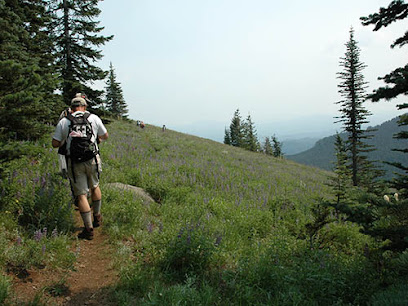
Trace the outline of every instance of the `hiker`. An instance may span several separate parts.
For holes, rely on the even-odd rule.
[[[52,140],[52,146],[57,149],[66,143],[66,154],[67,158],[68,174],[74,195],[78,200],[78,206],[84,225],[84,229],[78,236],[78,238],[92,240],[94,235],[93,229],[100,226],[102,221],[101,208],[101,192],[99,186],[99,177],[101,169],[101,162],[98,147],[97,140],[105,140],[109,137],[107,130],[99,117],[86,111],[87,104],[85,98],[77,95],[71,102],[71,107],[72,113],[68,113],[66,117],[62,118],[57,125]],[[87,197],[87,193],[90,188],[91,194],[93,214],[93,220],[90,206]]]
[[[166,130],[166,125],[163,125],[162,130],[164,133]]]

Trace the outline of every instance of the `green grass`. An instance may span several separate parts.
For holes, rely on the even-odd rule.
[[[101,144],[103,167],[101,186],[103,198],[104,229],[117,253],[111,255],[121,276],[112,297],[118,305],[342,305],[356,305],[387,298],[383,295],[373,296],[392,283],[397,274],[378,269],[365,254],[366,249],[375,250],[378,245],[372,238],[362,235],[359,227],[351,223],[333,222],[310,234],[308,227],[317,218],[312,209],[332,196],[332,192],[326,184],[330,173],[290,161],[247,151],[208,140],[148,125],[143,130],[130,121],[113,121],[108,127],[110,138]],[[73,227],[71,199],[68,182],[58,175],[56,151],[51,149],[48,139],[31,145],[34,153],[10,163],[0,183],[0,227],[0,262],[5,273],[9,267],[29,268],[44,265],[53,269],[69,269],[76,257],[67,247],[72,241],[69,237]],[[142,187],[155,199],[155,203],[147,203],[130,191],[120,190],[107,184],[117,182]],[[406,255],[398,258],[379,258],[384,261],[399,263],[401,276],[406,269]],[[0,294],[7,294],[8,282],[0,282]]]
[[[208,140],[150,126],[141,130],[131,123],[115,122],[109,128],[111,138],[101,146],[104,164],[103,183],[120,182],[141,187],[151,194],[156,203],[146,205],[136,196],[127,191],[120,191],[101,186],[105,195],[104,208],[106,219],[105,229],[118,245],[119,255],[118,264],[122,271],[122,278],[116,291],[118,303],[125,305],[131,301],[141,305],[161,304],[178,305],[277,304],[282,305],[362,303],[368,299],[376,287],[375,272],[362,254],[364,246],[374,244],[369,238],[360,234],[358,227],[351,225],[333,225],[325,228],[316,239],[316,247],[323,246],[322,250],[311,250],[305,225],[314,220],[310,208],[331,197],[331,190],[325,185],[330,173],[285,160],[247,151]]]

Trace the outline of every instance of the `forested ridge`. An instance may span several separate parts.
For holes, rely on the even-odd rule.
[[[372,132],[373,138],[367,141],[377,149],[368,154],[369,159],[373,160],[378,162],[379,166],[386,170],[385,178],[390,179],[394,176],[392,173],[399,170],[382,162],[384,161],[393,162],[399,162],[406,165],[408,162],[406,154],[392,150],[395,149],[404,149],[405,144],[397,139],[393,138],[394,135],[404,130],[404,128],[398,125],[399,118],[397,117],[377,126],[369,128],[375,130]],[[297,154],[286,156],[287,158],[303,164],[318,167],[329,171],[333,170],[336,158],[334,145],[335,141],[335,135],[326,137],[317,141],[313,148]],[[345,133],[340,134],[345,140]]]

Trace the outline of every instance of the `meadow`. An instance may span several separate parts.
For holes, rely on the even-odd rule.
[[[331,216],[333,212],[321,206],[321,202],[333,200],[333,192],[327,184],[332,173],[299,164],[285,159],[252,152],[189,135],[148,125],[143,130],[132,121],[114,121],[107,126],[111,137],[101,144],[103,167],[101,185],[103,196],[104,230],[107,234],[117,253],[111,255],[120,274],[120,280],[112,292],[111,300],[119,305],[389,305],[390,295],[406,302],[403,293],[408,287],[403,283],[387,288],[394,278],[393,273],[373,263],[366,254],[378,250],[379,242],[368,236],[361,234],[357,225],[347,222],[334,222],[318,224],[324,214]],[[0,241],[0,263],[3,269],[0,279],[0,302],[12,300],[10,273],[23,273],[28,268],[46,266],[52,269],[70,269],[76,257],[72,247],[73,213],[68,182],[58,172],[56,151],[50,148],[50,137],[33,144],[22,143],[31,154],[11,162],[0,183]],[[114,181],[144,188],[156,201],[148,204],[137,194],[110,186]]]

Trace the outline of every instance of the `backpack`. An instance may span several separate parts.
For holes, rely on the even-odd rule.
[[[70,146],[69,151],[67,155],[71,158],[71,161],[76,162],[83,162],[89,160],[93,158],[99,153],[98,149],[93,132],[91,123],[87,120],[91,113],[86,113],[83,114],[76,117],[69,113],[66,117],[71,123],[69,129],[68,138],[70,138]]]

